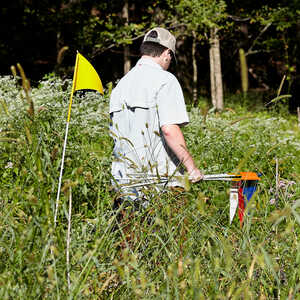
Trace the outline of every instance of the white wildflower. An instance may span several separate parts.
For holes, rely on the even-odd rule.
[[[6,166],[4,167],[7,169],[11,169],[13,167],[13,163],[12,162],[8,162]]]

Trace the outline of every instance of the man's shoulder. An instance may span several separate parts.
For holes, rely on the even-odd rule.
[[[150,66],[144,66],[144,67],[140,69],[140,74],[135,74],[140,77],[140,75],[147,77],[149,77],[153,80],[158,82],[165,83],[172,81],[178,81],[175,75],[168,71],[162,69],[154,68]]]

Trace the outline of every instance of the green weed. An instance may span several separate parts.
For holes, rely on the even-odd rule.
[[[245,223],[241,229],[237,217],[229,226],[229,182],[203,182],[192,185],[189,191],[172,190],[158,193],[154,190],[147,193],[150,206],[143,210],[135,210],[131,205],[118,208],[124,215],[121,221],[117,221],[118,214],[112,209],[114,194],[111,188],[110,168],[112,147],[112,141],[108,133],[108,98],[94,93],[86,93],[74,97],[66,157],[60,208],[56,227],[53,220],[68,101],[71,88],[70,81],[51,77],[47,78],[36,88],[30,88],[23,79],[23,88],[18,78],[0,77],[1,116],[0,128],[0,299],[7,299],[180,299],[258,299],[279,298],[297,299],[299,292],[300,234],[300,195],[299,130],[293,117],[285,118],[274,112],[262,110],[228,109],[218,115],[202,109],[192,108],[189,113],[191,122],[184,130],[188,145],[199,166],[206,173],[219,173],[237,171],[255,171],[262,174],[257,193],[248,206]],[[70,263],[66,262],[68,206],[70,187],[72,187],[72,209],[70,251]],[[279,181],[276,188],[275,159],[279,162]]]

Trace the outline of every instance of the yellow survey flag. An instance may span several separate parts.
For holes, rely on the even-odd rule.
[[[74,88],[72,92],[74,92],[78,90],[86,89],[90,89],[98,91],[102,94],[103,94],[103,88],[101,80],[93,66],[89,63],[89,61],[78,52],[77,51],[76,63],[74,73],[73,86]]]
[[[102,95],[103,93],[103,88],[101,80],[99,76],[94,68],[85,57],[84,57],[78,52],[77,52],[74,72],[73,79],[72,89],[70,99],[68,115],[67,122],[71,121],[70,120],[72,101],[73,94],[75,91],[87,89],[99,91]]]
[[[77,51],[74,73],[73,77],[72,90],[71,92],[67,119],[65,135],[61,165],[60,171],[58,188],[56,202],[55,206],[54,223],[56,226],[56,223],[58,212],[59,201],[61,188],[63,171],[65,154],[66,150],[68,132],[72,105],[73,93],[78,90],[82,90],[86,89],[99,91],[103,95],[103,88],[102,83],[96,71],[90,63]]]

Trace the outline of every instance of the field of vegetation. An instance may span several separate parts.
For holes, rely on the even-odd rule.
[[[104,96],[91,92],[74,96],[57,223],[54,223],[55,205],[71,82],[48,76],[31,90],[27,82],[5,76],[0,79],[0,299],[250,299],[300,299],[300,131],[295,117],[290,115],[277,103],[270,109],[257,104],[256,95],[225,97],[225,110],[221,113],[210,111],[205,101],[200,100],[197,108],[189,107],[190,123],[184,130],[188,146],[198,165],[206,174],[245,171],[259,172],[262,176],[256,193],[247,208],[244,225],[241,229],[237,216],[229,225],[229,182],[201,182],[187,187],[185,191],[168,191],[158,194],[154,189],[149,191],[149,206],[142,210],[134,210],[128,205],[125,210],[127,217],[119,224],[112,207],[114,196],[111,186],[110,168],[112,143],[108,130],[108,87]],[[279,176],[276,182],[276,164]],[[72,201],[71,211],[68,205]]]

